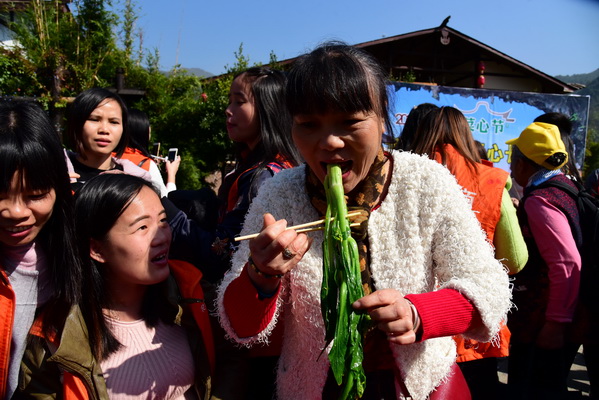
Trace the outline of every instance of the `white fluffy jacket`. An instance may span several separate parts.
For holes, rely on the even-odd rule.
[[[393,171],[388,193],[381,206],[371,214],[368,227],[372,276],[377,289],[394,288],[405,295],[432,291],[438,288],[456,289],[472,302],[481,315],[483,324],[464,335],[480,341],[489,341],[494,337],[511,304],[507,272],[494,257],[493,251],[453,176],[441,165],[426,158],[409,153],[393,152]],[[253,337],[238,337],[230,323],[223,305],[223,297],[228,286],[242,271],[249,255],[248,241],[243,242],[232,258],[232,267],[220,286],[217,301],[221,323],[231,338],[248,346],[258,342],[266,342],[276,323],[285,323],[283,347],[278,369],[277,391],[280,399],[320,399],[329,368],[327,356],[318,358],[324,345],[324,328],[320,306],[320,289],[322,277],[322,232],[309,233],[314,239],[312,246],[297,266],[284,277],[277,302],[277,312],[265,330]],[[305,191],[305,170],[303,166],[281,172],[263,186],[252,204],[246,217],[242,234],[261,231],[262,215],[268,211],[277,219],[285,218],[290,226],[319,219]],[[392,350],[408,391],[415,400],[424,399],[446,378],[456,357],[454,342],[450,336],[408,345],[392,345]],[[278,320],[284,307],[284,320]]]

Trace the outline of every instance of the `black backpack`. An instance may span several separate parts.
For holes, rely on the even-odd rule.
[[[599,283],[599,199],[595,197],[578,182],[572,181],[576,186],[576,189],[566,183],[553,180],[548,180],[534,189],[538,189],[552,187],[557,188],[565,192],[575,200],[580,216],[580,224],[582,235],[582,243],[579,247],[582,263],[579,297],[582,302],[588,306],[591,311],[599,312],[599,288],[597,284]]]

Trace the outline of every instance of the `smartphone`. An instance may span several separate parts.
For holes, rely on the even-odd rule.
[[[152,146],[151,154],[156,156],[159,157],[160,157],[160,147],[161,143],[159,142],[154,142]]]
[[[177,158],[178,152],[178,148],[170,148],[168,152],[168,160],[172,162]]]

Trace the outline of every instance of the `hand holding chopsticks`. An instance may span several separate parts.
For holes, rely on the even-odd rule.
[[[288,227],[287,226],[286,230],[294,229],[298,233],[302,233],[320,230],[324,230],[324,225],[325,219],[315,221],[311,222]],[[367,218],[367,212],[363,210],[356,210],[358,211],[349,212],[347,215],[348,218],[354,221],[350,226],[359,226],[362,221]],[[237,237],[233,240],[237,241],[241,241],[251,239],[256,237],[260,234],[258,233],[251,234]]]

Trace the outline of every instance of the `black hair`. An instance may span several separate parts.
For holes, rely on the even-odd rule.
[[[475,144],[479,152],[479,157],[480,155],[481,160],[489,161],[487,151],[484,144],[482,142],[475,140]]]
[[[329,111],[338,111],[346,113],[365,112],[373,112],[384,119],[387,132],[393,132],[388,112],[389,99],[388,99],[386,74],[374,57],[364,51],[341,42],[328,42],[319,46],[311,52],[300,57],[296,60],[288,76],[287,91],[287,105],[292,116],[300,114],[323,114]]]
[[[562,169],[580,183],[583,182],[579,171],[575,163],[574,144],[571,137],[571,133],[573,127],[571,119],[565,114],[557,112],[551,112],[540,115],[533,121],[547,123],[557,126],[560,133],[560,136],[563,142],[568,155],[568,160],[566,164]],[[559,163],[559,160],[555,161]]]
[[[283,72],[264,66],[250,68],[237,74],[235,78],[240,77],[250,88],[259,120],[262,158],[261,168],[271,162],[279,155],[283,157],[294,165],[298,165],[302,159],[291,138],[291,129],[292,121],[289,113],[285,106],[286,77]]]
[[[562,136],[565,135],[570,136],[572,129],[572,123],[569,117],[565,114],[557,112],[548,112],[537,117],[533,122],[540,122],[552,124],[557,126]]]
[[[401,150],[405,150],[409,149],[416,133],[418,127],[426,115],[433,110],[438,109],[437,105],[430,103],[423,103],[413,107],[407,117],[399,138],[394,148]]]
[[[455,174],[455,165],[447,165],[447,154],[444,145],[451,145],[462,156],[473,173],[477,173],[477,165],[480,161],[479,151],[474,140],[469,124],[461,111],[453,107],[447,106],[442,107],[433,109],[426,114],[418,126],[415,135],[410,139],[410,143],[407,149],[417,154],[427,154],[431,159],[435,159],[435,152],[440,155],[442,164],[447,166],[450,171]]]
[[[1,100],[0,105],[0,193],[8,193],[15,174],[24,190],[43,191],[54,190],[56,196],[52,214],[35,239],[36,245],[42,249],[47,259],[47,264],[53,288],[53,296],[48,304],[65,305],[63,310],[78,302],[80,297],[81,265],[77,250],[73,219],[73,202],[64,152],[57,132],[53,128],[47,115],[36,103],[19,100]],[[60,315],[48,313],[46,320],[55,327],[59,325]],[[52,328],[45,324],[48,329]]]
[[[196,222],[199,227],[208,232],[217,230],[220,203],[216,194],[212,188],[204,187],[197,190],[175,190],[168,193],[168,198],[175,206],[186,214],[188,218]]]
[[[145,157],[150,157],[150,153],[148,149],[149,145],[150,125],[150,121],[146,113],[137,109],[130,108],[128,112],[129,140],[129,146],[140,151]]]
[[[85,159],[85,154],[83,154],[82,139],[83,127],[90,114],[106,99],[110,99],[115,101],[119,104],[122,114],[122,124],[123,130],[121,138],[114,151],[119,159],[128,145],[129,140],[128,111],[125,103],[119,95],[103,88],[91,88],[80,93],[69,107],[67,125],[67,142],[75,152]]]
[[[109,232],[122,214],[144,187],[149,188],[156,193],[155,188],[147,181],[141,178],[126,174],[100,174],[89,180],[75,195],[75,222],[78,239],[79,250],[82,255],[84,268],[83,280],[83,290],[85,294],[80,304],[81,311],[88,329],[90,346],[96,359],[101,360],[118,349],[121,345],[111,332],[104,318],[102,308],[111,308],[111,298],[104,273],[105,267],[90,256],[90,240],[94,239],[100,241],[105,240]],[[160,300],[160,292],[163,285],[159,283],[149,287],[146,293],[142,310],[142,316],[148,326],[153,326],[164,316],[165,302]]]

